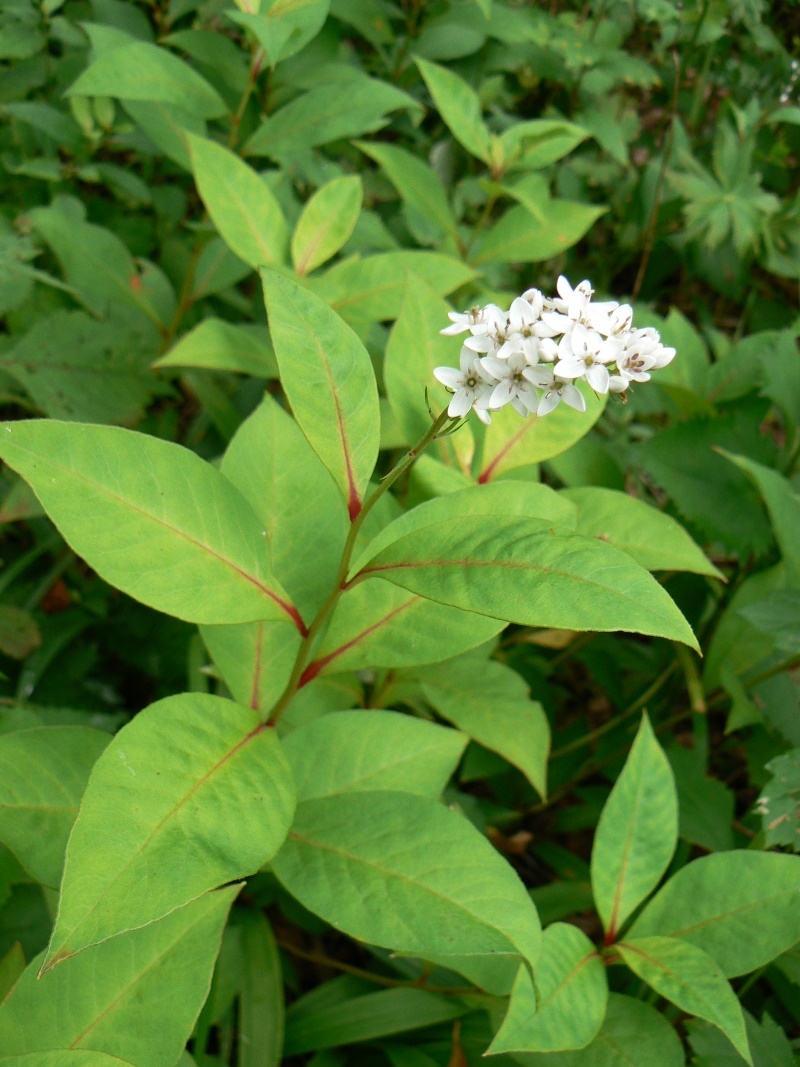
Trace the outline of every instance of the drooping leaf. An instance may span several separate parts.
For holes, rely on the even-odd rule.
[[[507,1014],[489,1049],[489,1054],[508,1052],[555,1052],[583,1048],[595,1037],[604,1019],[608,998],[608,985],[604,964],[598,952],[585,934],[576,927],[565,923],[554,923],[545,930],[542,941],[542,960],[536,975],[536,989],[527,970],[521,966],[511,997]]]
[[[773,960],[800,939],[800,856],[756,851],[735,850],[699,858],[678,871],[646,906],[629,931],[630,939],[662,935],[681,939],[699,947],[716,960],[727,978],[748,973]]]
[[[624,630],[669,637],[697,647],[690,628],[664,590],[643,569],[614,547],[579,535],[555,533],[542,520],[476,517],[446,520],[402,536],[360,566],[358,581],[375,574],[425,597],[457,607],[527,625],[565,629]]]
[[[58,914],[45,965],[46,971],[83,949],[125,931],[145,926],[220,884],[250,874],[266,863],[281,845],[291,820],[295,797],[291,774],[273,730],[262,725],[255,711],[211,695],[194,693],[165,698],[141,712],[117,734],[93,769],[68,846]]]
[[[254,268],[284,262],[288,248],[288,228],[279,203],[269,187],[256,172],[232,152],[215,142],[193,135],[188,136],[193,169],[200,194],[220,234],[234,253]]]
[[[631,913],[657,885],[672,858],[678,839],[678,820],[677,797],[672,770],[645,714],[625,765],[605,805],[598,824],[591,857],[591,876],[595,903],[609,940],[613,940]]]
[[[340,793],[385,791],[402,792],[437,798],[453,772],[463,752],[467,738],[457,731],[394,712],[370,710],[333,712],[291,733],[284,742],[284,750],[296,781],[298,800],[303,801]]]
[[[726,1034],[739,1052],[752,1067],[752,1062],[741,1008],[734,992],[714,960],[697,946],[675,938],[653,936],[644,938],[630,939],[619,943],[616,948],[625,963],[655,990],[682,1010],[711,1022]]]
[[[292,237],[291,247],[293,264],[298,274],[305,275],[328,260],[344,245],[351,235],[361,210],[363,195],[361,180],[357,175],[347,175],[333,180],[320,188],[305,205]]]
[[[21,1055],[56,1049],[62,1057],[71,1049],[92,1049],[122,1057],[136,1067],[174,1067],[207,995],[226,917],[240,886],[236,885],[205,895],[149,925],[94,946],[40,980],[37,976],[45,954],[33,960],[0,1010],[0,1046],[4,1053]],[[58,1067],[72,1061],[55,1057]]]
[[[155,363],[153,367],[191,367],[253,375],[260,378],[278,378],[278,368],[265,331],[243,325],[235,325],[224,320],[211,317],[205,319],[181,338],[169,352]]]
[[[333,476],[345,498],[351,519],[358,514],[378,454],[380,422],[377,386],[368,353],[354,333],[322,300],[289,279],[272,272],[263,274],[265,298],[272,337],[284,387],[296,419],[307,440]]]
[[[302,802],[286,843],[273,861],[273,869],[284,887],[306,907],[352,937],[414,955],[519,955],[535,964],[540,949],[540,928],[535,909],[517,876],[480,833],[464,817],[427,798],[406,793],[376,792],[372,793],[344,793]],[[400,838],[414,841],[414,849],[396,849]],[[382,901],[378,909],[369,904],[374,900]]]
[[[264,528],[246,501],[220,473],[187,449],[156,438],[115,427],[37,420],[3,424],[0,434],[0,456],[27,480],[69,544],[105,579],[143,603],[191,622],[230,623],[273,618],[300,620],[297,611],[268,569]]]
[[[453,135],[468,152],[487,164],[491,158],[491,141],[490,134],[482,119],[480,102],[477,94],[463,79],[452,71],[422,58],[417,58],[416,62],[430,92],[439,113]]]
[[[247,911],[243,915],[239,926],[242,950],[242,986],[239,994],[238,1043],[237,1067],[277,1067],[282,1060],[284,1039],[284,1004],[283,977],[278,947],[269,922],[261,912]]]
[[[56,888],[60,883],[67,841],[92,767],[110,741],[109,734],[80,725],[29,729],[0,736],[0,841],[11,849],[31,876],[43,884]]]

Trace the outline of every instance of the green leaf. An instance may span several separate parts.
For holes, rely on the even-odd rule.
[[[322,28],[329,11],[329,0],[274,0],[265,11],[254,13],[230,11],[228,16],[250,29],[265,51],[271,68],[293,55],[305,46]],[[256,10],[260,4],[255,3]]]
[[[19,942],[15,942],[12,946],[0,960],[0,1005],[7,998],[25,969],[25,957]]]
[[[791,1043],[781,1026],[774,1022],[765,1011],[760,1024],[745,1009],[744,1016],[749,1044],[754,1063],[759,1067],[795,1067],[796,1063]],[[720,1030],[703,1021],[696,1019],[687,1021],[686,1028],[690,1045],[701,1067],[741,1067],[746,1062]]]
[[[153,143],[164,155],[188,172],[193,172],[187,137],[188,132],[204,137],[206,133],[206,124],[204,120],[179,106],[156,101],[133,100],[128,98],[121,101],[125,110]]]
[[[800,785],[800,749],[796,748],[770,761],[765,768],[772,776],[762,788],[754,810],[761,816],[765,843],[768,848],[776,846],[787,846],[800,853]]]
[[[363,1042],[456,1019],[468,1010],[460,1003],[420,989],[389,989],[350,998],[340,1003],[316,1005],[299,1000],[288,1010],[285,1052],[286,1056],[297,1056],[307,1052]]]
[[[288,247],[288,228],[280,205],[266,182],[250,167],[231,151],[212,141],[190,134],[188,138],[195,179],[201,196],[221,236],[234,253],[254,268],[285,261]]]
[[[570,152],[589,136],[589,131],[581,126],[559,120],[535,119],[513,124],[499,136],[505,168],[517,161],[526,169],[544,167],[560,159]]]
[[[476,516],[443,521],[400,537],[366,562],[355,580],[377,575],[429,599],[513,622],[540,627],[602,631],[623,630],[673,638],[697,648],[692,631],[668,595],[646,571],[612,546],[578,535],[554,533],[542,520]]]
[[[0,1057],[0,1067],[131,1067],[130,1063],[102,1052],[87,1050],[67,1050],[59,1049],[20,1055],[4,1056]]]
[[[648,717],[644,714],[635,740],[622,771],[603,809],[598,825],[591,856],[591,877],[595,903],[609,941],[613,940],[631,914],[656,886],[670,863],[678,839],[678,809],[674,778],[668,761],[653,732]]]
[[[351,235],[360,213],[363,199],[363,190],[360,177],[356,175],[348,175],[333,180],[320,188],[306,203],[291,240],[292,261],[298,274],[305,275],[332,257],[344,245]]]
[[[433,798],[439,797],[461,757],[468,738],[456,731],[395,712],[370,710],[333,712],[291,733],[284,742],[284,750],[296,782],[298,800],[303,801],[340,793],[386,791],[412,793]]]
[[[430,165],[404,149],[390,144],[378,142],[358,142],[357,147],[375,161],[397,190],[407,207],[421,216],[440,234],[458,240],[458,229],[445,187],[438,175]]]
[[[92,1049],[121,1056],[136,1067],[174,1067],[207,995],[225,921],[232,902],[241,887],[236,885],[205,895],[156,922],[93,947],[39,980],[38,975],[44,953],[33,960],[0,1010],[0,1046],[4,1053],[21,1055],[51,1049],[66,1057],[66,1049]],[[54,1067],[65,1067],[69,1060],[55,1058]]]
[[[271,926],[261,911],[250,910],[242,913],[240,924],[242,955],[242,987],[239,995],[238,1050],[237,1067],[277,1067],[282,1060],[284,1037],[284,1003],[283,978],[279,952]]]
[[[667,752],[675,778],[678,798],[679,822],[679,833],[682,838],[711,852],[734,849],[734,841],[732,824],[735,817],[735,794],[719,780],[706,775],[706,759],[700,748],[686,749],[677,744],[672,744]]]
[[[237,325],[209,316],[181,338],[163,357],[153,364],[154,368],[190,367],[246,374],[261,378],[278,378],[277,365],[265,329],[241,324]]]
[[[292,619],[302,628],[297,611],[268,569],[265,529],[243,497],[219,472],[188,450],[162,440],[115,427],[37,420],[2,424],[0,431],[0,456],[29,483],[67,542],[108,582],[151,607],[197,623],[231,623],[273,618]]]
[[[201,636],[222,678],[236,701],[263,713],[272,708],[288,682],[300,645],[301,637],[295,625],[280,621],[266,621],[236,625],[201,626]]]
[[[476,266],[486,263],[540,262],[553,258],[576,244],[607,209],[593,205],[552,198],[547,204],[545,221],[538,219],[525,207],[520,205],[507,211],[497,223],[482,236],[470,260]]]
[[[12,850],[28,873],[39,882],[56,889],[60,883],[67,841],[92,767],[110,741],[109,734],[80,725],[31,729],[4,735],[0,739],[0,841]]]
[[[739,1052],[752,1067],[752,1062],[741,1008],[734,992],[711,957],[696,946],[674,938],[654,936],[621,942],[616,945],[616,949],[623,960],[632,970],[658,993],[687,1013],[706,1019],[725,1033]]]
[[[628,494],[611,489],[591,486],[562,490],[562,494],[577,506],[577,532],[596,537],[613,544],[649,570],[676,570],[721,577],[721,573],[705,556],[682,527],[668,515]]]
[[[797,341],[792,330],[783,330],[771,344],[765,346],[760,359],[765,383],[762,389],[762,395],[772,400],[783,413],[789,424],[794,425],[800,424],[800,362],[798,358]]]
[[[779,546],[790,580],[795,586],[800,585],[800,497],[794,491],[790,482],[777,472],[741,455],[734,455],[719,449],[720,453],[741,469],[758,489],[768,509],[774,534]]]
[[[460,77],[452,71],[417,56],[416,63],[441,116],[455,138],[469,153],[488,164],[491,159],[491,134],[482,119],[480,101],[474,90]]]
[[[36,649],[41,646],[41,633],[39,627],[31,613],[12,604],[0,603],[0,651],[7,656],[16,659],[24,659]]]
[[[218,697],[197,693],[168,697],[142,711],[117,734],[93,769],[69,842],[58,913],[44,968],[46,972],[79,951],[122,932],[147,925],[222,883],[251,874],[269,860],[282,843],[291,821],[295,798],[292,776],[273,730],[262,725],[256,712]]]
[[[575,926],[556,922],[543,933],[541,963],[536,973],[536,989],[527,970],[521,966],[511,997],[507,1014],[489,1049],[488,1054],[508,1052],[552,1052],[583,1048],[595,1037],[604,1019],[608,998],[608,983],[602,958],[585,934]]]
[[[629,931],[630,937],[639,938],[660,935],[678,937],[699,947],[715,959],[728,978],[753,971],[774,959],[800,940],[800,856],[738,850],[705,856],[690,863],[675,874],[647,905]]]
[[[263,274],[265,299],[273,342],[284,388],[296,419],[308,442],[331,473],[342,492],[352,520],[358,514],[377,458],[379,444],[380,418],[377,386],[368,353],[353,331],[320,299],[294,282],[274,272]]]
[[[510,405],[492,414],[492,424],[486,429],[478,481],[484,483],[512,470],[558,456],[586,435],[603,412],[607,397],[597,397],[588,386],[580,387],[587,405],[587,412],[581,413],[563,404],[544,418],[529,417],[522,420]]]
[[[69,96],[110,96],[136,101],[157,101],[173,105],[202,118],[216,118],[226,114],[228,109],[216,90],[191,67],[166,50],[149,43],[132,39],[100,54],[67,90]]]
[[[464,817],[428,798],[405,793],[375,792],[339,794],[300,803],[288,840],[273,861],[273,870],[286,889],[311,911],[355,938],[411,955],[519,955],[535,966],[540,951],[540,927],[534,906],[518,877],[486,840]],[[414,848],[398,848],[399,841],[412,841]]]
[[[463,657],[450,663],[441,663],[427,671],[418,673],[426,699],[446,719],[483,746],[497,752],[520,770],[542,797],[546,794],[547,761],[550,747],[550,728],[541,704],[530,699],[527,683],[510,668],[493,661],[478,661]]]

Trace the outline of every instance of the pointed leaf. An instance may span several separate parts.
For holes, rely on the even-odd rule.
[[[244,913],[239,926],[242,950],[242,986],[239,996],[238,1058],[236,1067],[277,1067],[283,1057],[284,1031],[284,1000],[283,977],[278,947],[271,926],[262,912],[251,909]]]
[[[295,794],[291,774],[274,731],[261,724],[255,712],[218,697],[197,693],[168,697],[145,709],[117,734],[93,769],[69,843],[57,918],[45,966],[45,971],[85,948],[125,931],[147,925],[218,885],[251,874],[269,860],[282,843],[292,817]]]
[[[206,318],[178,341],[166,355],[152,365],[157,368],[168,367],[190,367],[246,374],[262,378],[277,378],[278,372],[274,356],[267,342],[267,331],[260,327],[263,337],[255,331],[260,328],[232,324],[224,320],[210,317]]]
[[[622,630],[673,638],[697,648],[691,629],[665,591],[645,571],[617,549],[591,538],[553,532],[545,522],[533,519],[487,518],[477,516],[440,522],[400,537],[364,564],[356,580],[375,574],[422,596],[457,607],[527,625],[565,629],[609,631]]]
[[[438,111],[453,135],[468,152],[488,164],[491,158],[491,140],[489,131],[482,119],[480,100],[474,90],[459,76],[450,70],[417,56],[416,62]]]
[[[616,948],[624,962],[641,978],[657,992],[683,1011],[707,1020],[723,1031],[747,1062],[752,1065],[742,1010],[733,990],[712,958],[700,949],[684,941],[666,937],[647,937],[618,943]]]
[[[298,800],[302,801],[344,792],[398,791],[437,798],[452,774],[463,752],[468,738],[457,731],[395,712],[371,710],[335,712],[324,716],[293,732],[284,740],[284,750],[296,781]]]
[[[288,244],[288,228],[280,206],[270,188],[256,172],[232,152],[215,142],[189,134],[189,144],[195,177],[200,194],[220,234],[233,252],[252,267],[285,262]]]
[[[608,209],[594,205],[555,199],[548,201],[545,220],[537,219],[527,208],[521,205],[511,208],[481,239],[470,259],[475,266],[487,263],[539,262],[553,258],[577,243]]]
[[[264,528],[246,501],[219,472],[187,449],[159,439],[120,428],[33,419],[0,425],[0,457],[27,480],[68,543],[107,581],[147,605],[189,621],[207,623],[231,623],[271,618],[292,619],[301,625],[297,611],[268,569]]]
[[[535,909],[519,878],[487,841],[463,816],[427,798],[404,793],[345,793],[300,803],[288,840],[273,861],[273,870],[286,889],[310,910],[352,937],[408,954],[469,955],[518,954],[535,965],[540,949],[540,927]],[[398,841],[413,841],[413,848],[398,848]]]
[[[292,259],[296,272],[301,275],[307,274],[332,257],[347,241],[352,233],[360,214],[363,198],[361,179],[356,175],[348,175],[332,180],[320,188],[306,203],[291,240]]]
[[[542,941],[542,961],[536,973],[536,990],[528,971],[521,966],[511,997],[507,1014],[489,1049],[489,1054],[508,1052],[553,1052],[583,1048],[595,1037],[604,1019],[608,998],[608,984],[603,960],[586,935],[575,926],[564,923],[554,923],[545,930]]]
[[[378,454],[380,427],[380,417],[377,387],[369,355],[355,334],[326,303],[296,283],[274,272],[264,272],[262,276],[272,338],[281,374],[281,380],[296,419],[311,446],[331,473],[343,493],[352,519],[358,514]]]
[[[44,954],[33,960],[0,1010],[0,1047],[4,1052],[22,1054],[46,1050],[93,1049],[121,1056],[136,1067],[174,1067],[207,995],[226,917],[240,886],[236,885],[205,895],[152,924],[93,947],[39,980],[37,976]],[[56,1060],[59,1067],[69,1060]]]
[[[598,825],[591,857],[591,876],[595,903],[607,933],[607,940],[613,940],[631,913],[656,886],[669,864],[677,844],[678,830],[677,794],[671,768],[645,714],[624,767],[603,809]]]
[[[728,978],[753,971],[774,959],[800,940],[800,856],[767,852],[739,850],[705,856],[690,863],[675,874],[648,904],[629,931],[631,937],[638,938],[659,934],[678,937],[701,948],[716,960]]]
[[[60,884],[67,841],[92,767],[110,741],[109,734],[79,725],[25,730],[0,737],[0,839],[17,857],[22,865],[37,881],[54,888]]]

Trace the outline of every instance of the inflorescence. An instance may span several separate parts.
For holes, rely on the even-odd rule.
[[[447,413],[452,417],[464,417],[472,408],[484,423],[491,423],[491,413],[510,403],[521,416],[549,414],[562,402],[579,411],[586,411],[585,398],[575,383],[583,379],[598,394],[625,394],[631,382],[647,382],[651,371],[665,367],[675,357],[675,349],[663,346],[655,328],[632,329],[632,307],[614,302],[592,302],[594,291],[586,279],[573,289],[565,277],[558,278],[556,298],[547,298],[535,287],[514,300],[507,312],[495,305],[473,307],[463,314],[450,312],[451,325],[440,331],[447,337],[469,332],[460,353],[460,368],[437,367],[433,375],[453,394]]]

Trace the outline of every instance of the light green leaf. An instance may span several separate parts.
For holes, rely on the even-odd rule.
[[[199,192],[220,234],[233,252],[254,268],[285,262],[289,238],[287,224],[279,204],[270,188],[256,172],[232,152],[215,142],[189,134],[189,145],[193,168]]]
[[[589,131],[581,126],[559,120],[536,119],[517,123],[511,126],[499,136],[504,164],[507,167],[519,161],[524,168],[541,168],[559,160],[570,152],[589,136]]]
[[[329,11],[329,0],[273,0],[264,11],[255,13],[229,11],[228,16],[250,29],[267,54],[268,61],[271,67],[293,55],[305,46],[322,28]],[[256,10],[260,4],[255,3]]]
[[[510,404],[492,415],[492,424],[486,428],[478,482],[487,482],[506,472],[560,455],[587,434],[603,412],[607,397],[597,397],[589,387],[579,385],[587,405],[587,412],[581,413],[563,404],[544,418],[529,417],[522,420]]]
[[[296,419],[308,442],[331,473],[342,492],[352,520],[358,514],[377,458],[379,444],[380,416],[377,386],[368,353],[353,331],[320,299],[294,282],[274,272],[263,273],[265,299],[273,342],[284,388]]]
[[[583,1048],[595,1037],[604,1019],[608,998],[608,985],[603,960],[585,934],[575,926],[564,923],[554,923],[543,934],[541,963],[536,973],[536,990],[527,970],[521,966],[512,994],[507,1014],[489,1049],[489,1054],[508,1052],[552,1052]]]
[[[696,946],[674,938],[653,936],[617,943],[616,949],[623,960],[633,971],[657,992],[685,1012],[707,1020],[722,1030],[749,1064],[753,1064],[749,1049],[742,1010],[734,992],[713,959]]]
[[[225,114],[228,108],[215,89],[190,66],[166,50],[147,42],[131,40],[101,53],[67,90],[69,96],[110,96],[136,101],[157,101],[174,105],[202,118],[216,118]]]
[[[485,163],[489,163],[491,158],[491,136],[482,118],[480,101],[474,90],[459,76],[450,70],[417,56],[416,62],[440,115],[458,142],[470,153]]]
[[[67,1050],[59,1049],[20,1055],[4,1056],[0,1057],[0,1067],[131,1067],[130,1063],[102,1052],[87,1050]]]
[[[589,204],[553,199],[548,202],[544,221],[538,219],[522,205],[509,209],[496,224],[482,236],[470,261],[476,266],[486,263],[539,262],[553,258],[576,244],[607,209]]]
[[[79,726],[37,728],[4,735],[0,739],[0,840],[13,852],[30,875],[43,884],[56,888],[60,883],[66,845],[92,766],[110,741],[109,735],[103,731]]]
[[[550,729],[542,705],[530,699],[527,683],[509,667],[497,662],[471,661],[468,656],[449,663],[442,663],[419,675],[426,698],[441,715],[483,746],[499,753],[522,772],[541,796],[546,794],[547,761],[550,745]]]
[[[205,895],[156,922],[93,947],[39,980],[38,975],[44,953],[33,960],[0,1010],[0,1046],[5,1054],[30,1054],[50,1049],[60,1051],[52,1067],[67,1067],[67,1050],[84,1048],[121,1056],[136,1067],[174,1067],[207,995],[225,921],[232,902],[242,886],[236,885]]]
[[[422,217],[438,232],[453,239],[458,238],[458,229],[448,198],[447,192],[440,178],[430,165],[404,149],[390,144],[378,142],[358,142],[357,147],[375,161],[394,186],[407,206]]]
[[[192,173],[192,167],[187,138],[189,132],[205,137],[206,133],[206,124],[204,120],[178,106],[157,101],[149,101],[125,99],[121,101],[125,110],[163,154],[187,171]]]
[[[236,701],[257,711],[266,712],[273,706],[288,682],[302,638],[296,627],[290,623],[279,621],[266,621],[235,625],[201,626],[201,636],[222,678]]]
[[[305,205],[292,237],[291,247],[293,264],[298,274],[305,275],[332,257],[344,245],[351,235],[361,210],[363,195],[361,180],[357,175],[348,175],[333,180],[320,188]]]
[[[190,367],[246,374],[262,378],[278,378],[278,369],[265,329],[242,324],[236,325],[220,319],[210,317],[203,320],[176,343],[166,355],[152,365],[157,368],[170,367]]]
[[[251,874],[266,863],[280,846],[291,822],[295,798],[291,774],[274,731],[262,725],[256,712],[219,697],[196,693],[168,697],[145,709],[117,734],[92,772],[68,846],[57,919],[43,970],[47,971],[79,951],[124,931],[145,926],[220,884]]]
[[[0,1005],[7,998],[25,969],[25,957],[20,943],[16,941],[0,960]]]
[[[291,733],[284,742],[284,752],[293,772],[300,801],[346,792],[397,791],[437,798],[452,774],[463,752],[468,738],[457,731],[395,712],[370,710],[333,712]]]
[[[543,520],[478,516],[446,520],[402,536],[365,563],[355,580],[377,575],[429,599],[526,625],[551,628],[607,631],[622,630],[672,638],[697,647],[692,631],[668,595],[646,571],[612,546],[578,535],[554,533]]]
[[[345,670],[409,667],[451,658],[492,639],[506,626],[505,622],[463,611],[425,599],[380,579],[373,579],[346,590],[337,605],[325,636],[304,674],[305,681],[323,674]]]
[[[284,1002],[283,979],[279,952],[271,926],[261,911],[250,910],[243,913],[240,922],[242,954],[242,986],[239,994],[238,1045],[237,1067],[276,1067],[282,1060],[284,1032]]]
[[[622,771],[603,809],[598,825],[591,856],[591,876],[595,903],[609,940],[616,938],[622,926],[634,910],[656,886],[669,864],[677,844],[678,832],[677,796],[673,774],[668,761],[652,730],[648,717],[644,714],[635,740]]]
[[[649,570],[677,570],[722,577],[718,570],[705,556],[682,527],[668,515],[625,493],[602,487],[584,486],[561,491],[563,495],[577,506],[577,532],[603,539],[619,548]]]
[[[535,966],[540,951],[540,927],[535,909],[518,877],[483,836],[464,817],[430,799],[405,793],[376,792],[340,794],[300,803],[288,840],[273,861],[273,869],[284,887],[308,909],[355,938],[411,955],[519,955]],[[398,849],[397,841],[413,841],[415,847]]]
[[[187,449],[162,440],[115,427],[37,420],[2,424],[0,428],[0,456],[27,480],[68,543],[108,582],[151,607],[197,623],[231,623],[273,618],[292,619],[302,628],[297,611],[268,569],[265,529],[242,495],[216,470]]]
[[[677,872],[647,905],[628,933],[633,938],[666,935],[680,938],[701,948],[716,960],[727,978],[748,973],[771,961],[800,940],[800,856],[785,854],[741,850],[714,854],[697,859]]]

